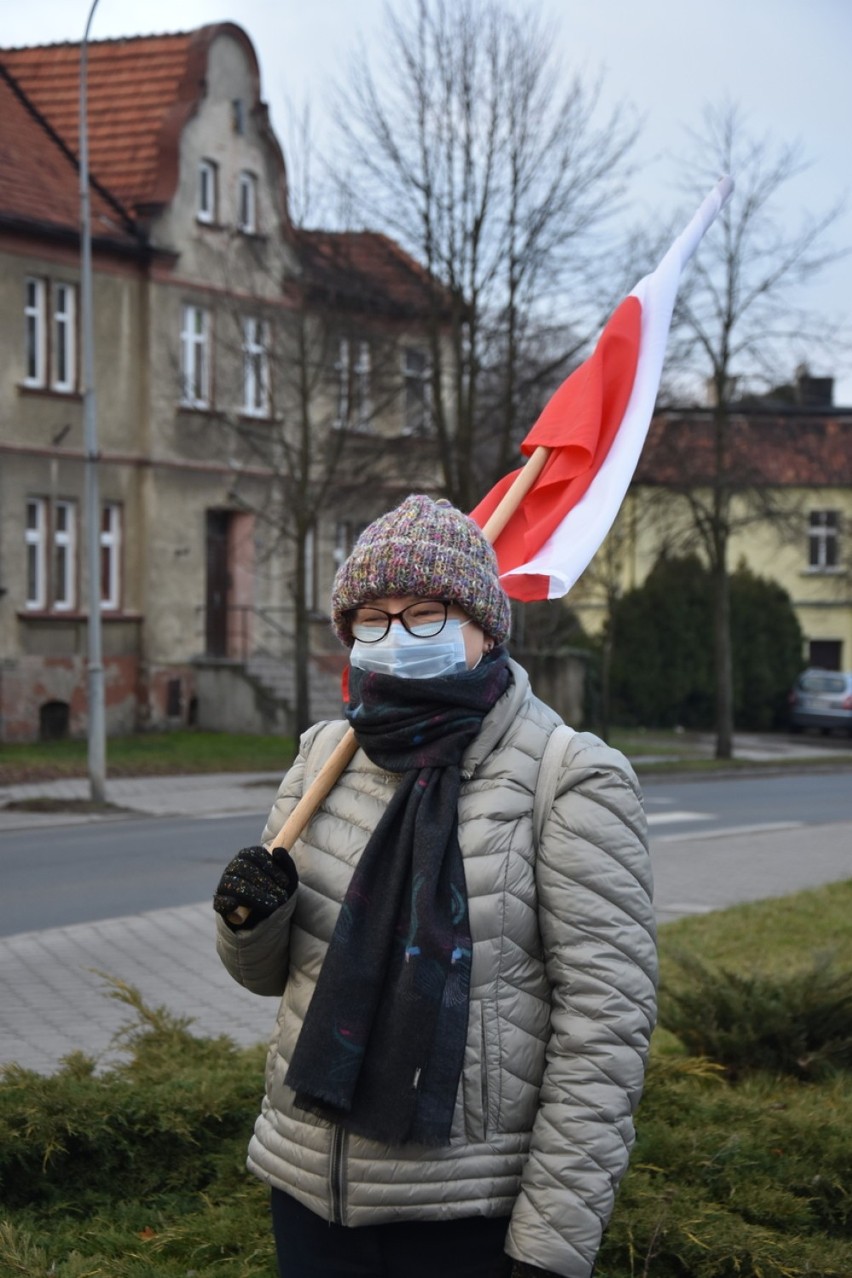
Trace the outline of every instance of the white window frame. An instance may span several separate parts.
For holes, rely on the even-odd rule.
[[[269,327],[265,320],[252,316],[243,318],[243,412],[249,416],[265,418],[269,416],[270,406]]]
[[[334,570],[339,569],[349,556],[358,538],[368,525],[362,521],[358,522],[350,520],[340,520],[335,523],[334,545],[332,553]]]
[[[257,176],[246,169],[239,172],[237,194],[237,225],[239,230],[246,234],[255,234],[257,230]]]
[[[77,540],[77,503],[70,500],[56,500],[53,511],[52,606],[55,611],[73,611],[76,606]]]
[[[808,569],[813,572],[833,572],[841,569],[840,548],[840,512],[835,509],[817,509],[809,511],[808,530]]]
[[[217,218],[218,186],[218,166],[214,161],[205,158],[200,160],[198,168],[198,180],[196,218],[199,222],[210,225],[216,224]]]
[[[432,385],[431,380],[431,366],[428,352],[422,347],[408,346],[403,349],[402,360],[403,400],[403,433],[407,435],[423,436],[431,432]],[[411,407],[414,403],[418,404],[420,420],[415,422]],[[412,367],[412,360],[418,362],[418,367]]]
[[[100,599],[102,610],[119,610],[121,605],[122,508],[118,503],[104,502],[101,508],[101,522],[99,532]]]
[[[348,338],[340,338],[338,345],[338,350],[335,368],[337,375],[337,410],[334,424],[337,429],[343,429],[348,425],[350,412],[350,344]]]
[[[48,504],[46,498],[28,497],[26,501],[25,534],[26,561],[25,572],[25,605],[28,610],[37,611],[44,611],[47,603],[47,525]],[[30,526],[30,514],[31,510],[35,515],[33,526]]]
[[[370,348],[368,341],[361,340],[358,344],[358,351],[354,369],[355,428],[362,431],[369,430],[371,422],[372,408],[370,393],[370,375],[371,371]]]
[[[210,405],[210,314],[207,309],[193,304],[184,304],[182,308],[181,343],[181,404],[187,408],[207,409]]]
[[[76,349],[76,287],[62,280],[52,284],[52,330],[53,338],[51,354],[52,374],[51,388],[60,392],[73,392],[77,386]]]
[[[25,374],[23,385],[33,387],[43,387],[46,381],[47,349],[46,309],[47,295],[46,280],[28,275],[25,281]]]

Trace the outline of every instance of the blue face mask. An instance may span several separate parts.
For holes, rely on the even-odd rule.
[[[414,627],[414,634],[409,634],[399,622],[392,623],[386,635],[379,641],[370,643],[362,642],[356,637],[350,656],[350,665],[361,670],[404,678],[419,679],[440,677],[465,672],[468,668],[462,629],[470,622],[449,619],[436,637],[417,637],[418,627]]]

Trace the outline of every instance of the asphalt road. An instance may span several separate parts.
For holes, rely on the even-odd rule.
[[[700,830],[706,833],[790,824],[811,826],[852,820],[852,774],[846,772],[810,774],[787,772],[770,776],[754,775],[694,780],[647,779],[641,782],[652,836],[690,834]]]
[[[263,826],[256,816],[244,814],[216,819],[135,817],[68,826],[59,832],[54,828],[10,831],[0,836],[0,862],[3,866],[5,911],[0,912],[0,936],[119,917],[167,907],[188,905],[211,898],[222,869],[238,848],[257,842]]]
[[[817,827],[852,822],[852,783],[849,772],[795,775],[714,778],[695,781],[654,779],[643,782],[661,914],[698,911],[761,895],[777,895],[810,883],[808,862],[822,846]],[[0,936],[112,918],[209,900],[222,867],[237,848],[258,840],[258,817],[242,815],[212,819],[132,817],[56,829],[14,830],[0,835],[5,909],[0,916]],[[813,883],[852,876],[852,828],[849,824],[848,871],[845,858],[845,834],[833,828],[831,860],[823,866],[813,865]]]

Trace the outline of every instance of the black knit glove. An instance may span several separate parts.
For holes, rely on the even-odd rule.
[[[540,1268],[526,1262],[521,1262],[516,1260],[514,1263],[512,1278],[559,1278],[559,1276],[552,1271]]]
[[[297,869],[288,851],[280,846],[270,853],[261,845],[241,849],[227,866],[219,882],[213,900],[214,910],[229,922],[228,916],[240,906],[248,907],[251,913],[244,926],[251,927],[254,923],[268,917],[294,894],[299,882]]]

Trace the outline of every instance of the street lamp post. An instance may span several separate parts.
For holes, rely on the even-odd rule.
[[[98,0],[93,0],[81,45],[80,62],[80,138],[79,157],[81,240],[81,316],[83,363],[83,412],[85,467],[85,525],[88,567],[88,760],[91,800],[96,803],[105,803],[106,746],[104,681],[100,579],[100,535],[99,460],[95,397],[90,197],[88,163],[87,76],[88,36]]]

